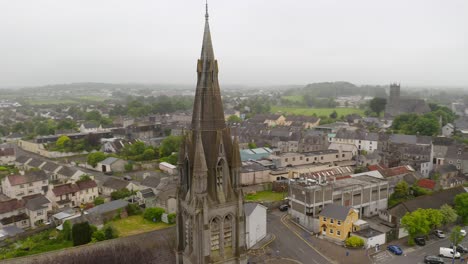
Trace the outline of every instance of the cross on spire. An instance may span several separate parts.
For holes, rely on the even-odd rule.
[[[209,17],[208,8],[208,0],[206,0],[206,12],[205,17],[207,21]]]

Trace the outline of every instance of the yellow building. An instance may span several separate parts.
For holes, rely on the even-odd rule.
[[[358,211],[352,207],[348,207],[339,205],[332,204],[328,204],[324,208],[319,215],[319,218],[321,234],[333,239],[343,241],[348,238],[351,232],[359,230],[357,226],[355,226],[353,231],[353,224],[359,220]]]

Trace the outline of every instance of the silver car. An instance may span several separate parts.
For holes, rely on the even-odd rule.
[[[434,233],[438,238],[444,238],[446,237],[443,231],[441,230],[435,230]]]

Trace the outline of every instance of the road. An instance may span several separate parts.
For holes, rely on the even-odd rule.
[[[267,246],[263,259],[266,257],[281,257],[298,261],[307,264],[330,264],[330,262],[314,249],[312,243],[304,239],[299,235],[296,234],[297,230],[292,226],[289,225],[282,219],[286,214],[277,210],[267,213],[267,228],[268,232],[274,234],[276,238],[272,243]]]

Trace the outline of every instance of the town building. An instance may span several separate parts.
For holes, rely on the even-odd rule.
[[[11,165],[15,163],[16,157],[15,149],[12,147],[0,147],[0,165]]]
[[[345,128],[337,131],[336,136],[332,139],[332,143],[339,144],[351,144],[355,145],[359,152],[360,151],[372,152],[377,150],[379,142],[379,134],[370,132],[367,132],[363,130],[349,130]]]
[[[246,243],[247,249],[249,249],[266,237],[267,233],[267,207],[257,203],[244,203],[244,210],[246,218]]]
[[[406,98],[402,98],[400,95],[400,84],[392,83],[394,84],[390,84],[390,89],[385,111],[385,116],[390,117],[394,117],[405,113],[409,113],[424,114],[430,112],[430,109],[428,105],[424,100],[420,99]]]
[[[333,204],[327,204],[323,209],[318,215],[319,217],[320,234],[334,240],[343,241],[348,238],[351,232],[358,230],[353,230],[353,224],[359,220],[359,214],[357,210],[349,206],[345,206]]]
[[[99,196],[97,184],[94,180],[85,180],[74,183],[69,183],[52,186],[48,189],[47,196],[52,203],[53,207],[58,209],[63,208],[70,207],[70,208],[79,206],[82,204],[92,203],[95,198]]]
[[[330,150],[315,151],[304,153],[283,153],[276,155],[270,155],[270,158],[277,168],[297,166],[311,164],[326,164],[337,165],[337,163],[344,161],[351,161],[353,157],[352,152],[346,152],[339,150],[328,149]]]
[[[44,171],[29,171],[23,175],[19,174],[15,175],[9,175],[2,179],[2,193],[11,198],[21,199],[25,196],[28,196],[36,194],[44,194],[47,190],[49,182],[48,177]]]
[[[289,213],[293,219],[306,228],[315,232],[319,232],[320,228],[318,217],[319,214],[326,205],[332,204],[344,206],[350,206],[357,209],[360,218],[378,215],[380,211],[386,210],[389,196],[389,186],[387,180],[371,176],[365,175],[351,176],[336,179],[323,177],[316,180],[297,180],[289,184],[289,189],[288,198],[290,202],[290,208]]]
[[[125,171],[125,166],[128,162],[124,160],[117,158],[113,157],[109,157],[104,160],[97,163],[96,169],[104,173],[121,172]]]

